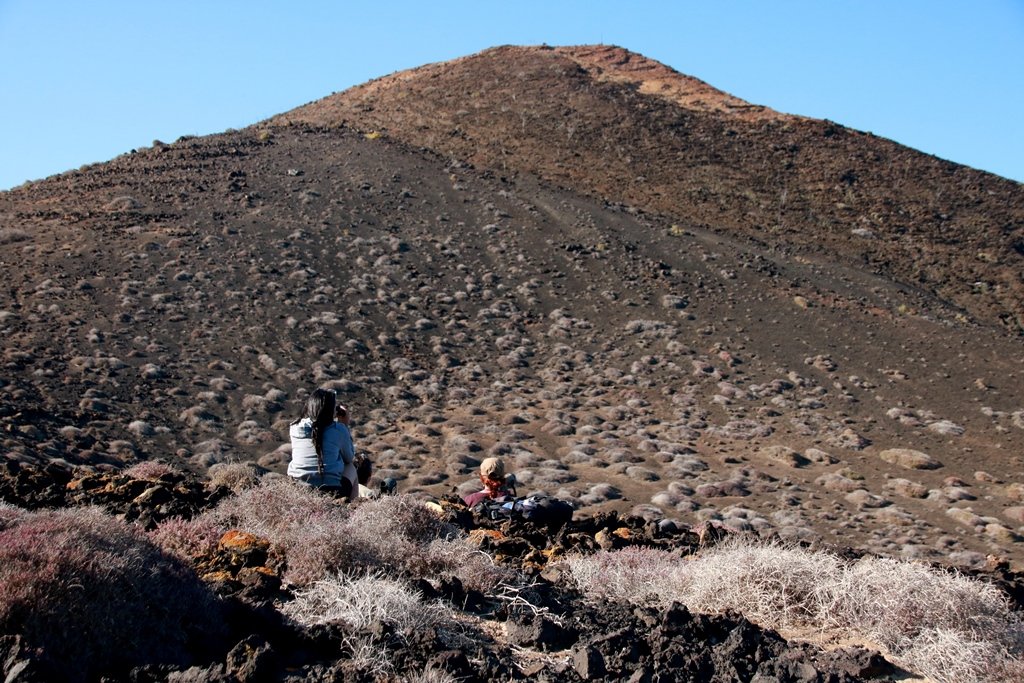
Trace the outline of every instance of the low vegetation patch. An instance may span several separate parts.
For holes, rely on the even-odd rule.
[[[214,646],[223,624],[218,602],[187,564],[163,552],[138,530],[95,508],[12,513],[6,507],[0,521],[0,633],[19,633],[29,647],[40,652],[54,679],[92,680],[103,674],[122,674],[135,664],[158,662],[186,665],[199,642]]]
[[[346,626],[342,642],[359,670],[386,676],[394,673],[388,661],[387,644],[371,631],[385,625],[391,628],[396,636],[404,640],[423,630],[450,628],[456,621],[452,609],[437,602],[429,603],[403,581],[379,573],[356,577],[339,575],[320,580],[297,592],[295,600],[285,605],[282,612],[306,627],[330,624]]]
[[[156,480],[166,477],[176,475],[180,475],[180,472],[167,464],[156,461],[145,460],[135,464],[123,471],[124,474],[135,479]]]
[[[162,521],[150,532],[94,507],[34,511],[0,502],[0,620],[3,675],[45,680],[151,679],[173,671],[207,679],[276,680],[290,671],[299,679],[334,680],[356,676],[393,681],[420,671],[420,680],[495,680],[518,666],[524,675],[566,677],[620,679],[641,669],[709,681],[713,671],[735,670],[736,679],[780,677],[795,660],[829,680],[853,681],[891,670],[891,661],[936,683],[1024,681],[1024,624],[995,585],[914,563],[872,558],[852,562],[831,554],[735,536],[695,553],[702,536],[688,529],[662,529],[636,517],[575,520],[555,535],[524,520],[495,522],[468,513],[452,500],[428,507],[412,496],[398,495],[348,504],[278,476],[266,475],[227,498],[207,498],[203,514]],[[838,646],[825,655],[808,643],[788,643],[767,627]],[[884,655],[838,645],[852,640],[873,643]],[[593,551],[602,541],[627,545],[619,551]],[[172,495],[193,496],[195,485],[170,488]],[[102,489],[102,480],[83,480],[82,487]],[[614,522],[616,533],[601,536]],[[109,484],[126,478],[110,474]]]
[[[868,557],[849,564],[832,555],[778,544],[736,539],[686,558],[669,551],[631,548],[566,559],[571,580],[588,598],[662,607],[677,601],[697,613],[716,614],[735,611],[761,626],[774,629],[813,628],[825,637],[844,635],[870,640],[889,653],[896,662],[939,683],[960,683],[970,681],[1019,681],[1024,670],[1024,623],[999,590],[983,582],[911,562]]]
[[[383,570],[411,578],[456,577],[466,588],[487,591],[500,584],[517,581],[517,573],[495,563],[491,557],[468,544],[462,531],[444,523],[417,499],[406,495],[386,496],[349,506],[309,488],[281,478],[266,478],[258,484],[222,501],[216,509],[193,520],[162,527],[158,535],[162,544],[171,551],[188,553],[206,543],[220,532],[235,529],[264,538],[283,552],[287,560],[284,579],[294,586],[307,586],[336,574],[363,575]]]
[[[16,228],[0,228],[0,245],[9,244],[31,240],[31,235],[24,231]]]

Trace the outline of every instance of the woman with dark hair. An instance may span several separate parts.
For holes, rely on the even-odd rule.
[[[353,464],[354,452],[351,436],[346,425],[335,421],[337,404],[335,392],[317,388],[307,400],[302,418],[292,423],[289,431],[292,448],[291,461],[288,468],[288,475],[317,488],[345,497],[351,497],[353,488],[354,468]],[[346,469],[352,469],[352,479],[347,476]]]

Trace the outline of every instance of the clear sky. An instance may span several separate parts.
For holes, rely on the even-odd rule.
[[[892,139],[928,153],[1024,182],[1024,0],[723,0],[646,2],[642,0],[484,0],[379,2],[227,0],[0,0],[0,189],[111,158],[137,147],[244,126],[386,73],[470,54],[498,44],[617,44],[657,60],[741,98],[786,112],[827,119]]]

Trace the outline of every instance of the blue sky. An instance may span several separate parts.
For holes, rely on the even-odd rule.
[[[788,112],[832,120],[961,163],[1024,182],[1024,0],[708,0],[704,2],[584,1],[360,2],[228,0],[0,0],[0,189],[111,158],[138,146],[245,126],[323,96],[391,72],[466,55],[499,44],[617,44],[657,60],[748,101]]]

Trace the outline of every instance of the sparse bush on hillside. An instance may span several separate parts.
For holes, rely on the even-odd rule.
[[[126,211],[133,211],[141,208],[141,204],[137,200],[130,196],[121,196],[111,199],[103,208],[109,212]],[[164,142],[154,141],[154,146],[163,146]]]
[[[264,479],[260,484],[226,499],[213,511],[202,517],[225,528],[234,528],[264,538],[285,552],[287,563],[284,579],[296,585],[304,585],[323,578],[330,573],[347,570],[352,562],[345,522],[350,511],[344,504],[311,488],[283,478]]]
[[[1005,596],[994,586],[960,575],[941,572],[922,565],[885,558],[864,558],[847,569],[830,589],[831,599],[825,618],[826,625],[857,632],[889,650],[902,664],[939,682],[1021,680],[1017,675],[1001,678],[1000,671],[1024,671],[1024,623],[1019,614],[1012,612]]]
[[[30,240],[31,236],[25,231],[15,228],[0,228],[0,245],[15,243]]]
[[[307,626],[341,622],[355,630],[365,629],[377,623],[385,623],[394,627],[398,633],[407,636],[419,630],[438,626],[447,622],[451,616],[450,610],[439,605],[424,603],[421,595],[399,580],[380,574],[371,574],[358,577],[338,575],[323,579],[296,593],[295,600],[285,605],[282,611],[302,625]]]
[[[343,645],[350,653],[354,663],[360,671],[387,676],[393,673],[384,644],[366,630],[378,624],[388,624],[403,639],[428,629],[450,629],[455,620],[452,610],[439,603],[425,603],[420,594],[401,581],[379,574],[372,574],[359,577],[338,575],[318,581],[296,594],[295,600],[282,607],[285,614],[304,626],[338,623],[346,625],[352,631],[343,637]]]
[[[221,537],[227,529],[208,517],[203,516],[187,520],[177,517],[169,519],[159,524],[156,529],[149,533],[150,539],[166,552],[186,560],[193,561],[214,551]]]
[[[420,576],[427,574],[430,563],[427,553],[428,544],[453,532],[442,525],[437,516],[416,499],[402,495],[366,501],[355,509],[346,526],[348,543],[357,563],[371,570],[379,566],[389,566],[394,571],[401,569],[410,574]]]
[[[740,611],[749,619],[761,625],[775,629],[818,624],[822,610],[823,592],[836,581],[842,570],[841,562],[834,555],[771,543],[727,542],[699,555],[685,564],[684,585],[687,606],[696,612],[717,613],[731,609]]]
[[[504,583],[514,582],[519,578],[513,570],[497,565],[490,556],[471,547],[455,528],[444,523],[420,501],[410,496],[398,495],[365,501],[355,509],[347,523],[347,537],[356,563],[368,571],[383,568],[421,578],[433,578],[441,576],[455,576],[468,588],[487,592]]]
[[[574,585],[593,600],[610,599],[635,604],[664,605],[677,600],[696,613],[738,612],[759,625],[771,628],[811,627],[825,633],[852,635],[867,639],[890,653],[896,662],[939,683],[1018,681],[1024,668],[1024,620],[1010,609],[1004,594],[990,584],[905,561],[869,558],[847,565],[831,554],[738,538],[684,560],[666,551],[632,548],[566,559]]]
[[[237,493],[243,490],[251,488],[257,485],[267,470],[254,463],[246,462],[225,463],[214,464],[208,471],[208,479],[210,487],[226,487]]]
[[[989,639],[971,636],[960,630],[943,628],[929,628],[920,631],[916,637],[907,641],[909,646],[898,650],[899,661],[906,668],[939,683],[981,682],[988,683],[999,681],[1018,682],[1024,679],[1024,662],[1020,658],[1020,650],[1015,656],[999,643]]]
[[[565,562],[577,587],[586,595],[590,597],[644,605],[667,605],[675,599],[680,590],[683,574],[682,561],[678,554],[669,551],[637,546],[629,546],[617,552],[599,552],[592,555],[570,557]]]
[[[285,580],[296,585],[307,585],[337,573],[371,573],[382,570],[414,577],[455,576],[468,588],[484,591],[517,579],[515,572],[495,564],[490,557],[473,549],[456,529],[445,524],[416,498],[402,495],[360,501],[359,505],[349,506],[309,488],[284,479],[264,479],[260,484],[223,501],[217,509],[199,518],[223,528],[235,528],[264,538],[280,548],[286,556]],[[188,545],[182,540],[175,538],[166,542]]]
[[[222,623],[217,601],[186,564],[160,551],[138,531],[95,508],[32,512],[21,515],[0,532],[0,632],[22,635],[30,647],[38,648],[55,678],[73,680],[93,679],[106,672],[116,673],[134,665],[153,662],[185,664],[197,644],[213,645]]]
[[[992,636],[994,632],[1006,627],[1011,616],[1006,598],[998,589],[988,584],[959,575],[940,572],[920,564],[885,558],[864,558],[853,564],[829,587],[831,604],[827,615],[836,626],[856,629],[874,641],[895,651],[909,638],[916,638],[925,631],[953,630],[972,635]]]
[[[275,544],[286,546],[289,536],[298,530],[315,526],[327,520],[345,516],[347,511],[339,502],[313,489],[283,478],[262,481],[259,486],[246,490],[223,500],[211,514],[213,518],[228,526],[260,536]]]
[[[0,531],[6,528],[28,512],[22,508],[2,501],[0,502]]]
[[[169,475],[179,474],[179,471],[167,464],[156,461],[141,461],[123,470],[123,474],[135,479],[150,480],[157,480]]]
[[[455,676],[444,669],[431,667],[415,674],[407,675],[400,679],[404,683],[459,683],[462,679]]]
[[[292,529],[275,544],[284,550],[286,558],[286,569],[283,578],[290,583],[299,586],[304,586],[324,578],[333,573],[353,570],[358,564],[352,541],[348,534],[349,527],[344,514],[340,511],[335,516],[320,519],[316,523]]]
[[[455,529],[442,523],[438,516],[417,499],[407,495],[394,495],[368,500],[353,510],[351,524],[362,535],[369,537],[375,536],[383,538],[400,536],[417,543],[426,543],[438,538],[450,537],[457,533]]]
[[[438,539],[429,544],[425,549],[426,561],[422,566],[427,572],[424,578],[446,575],[458,578],[465,588],[479,591],[483,593],[490,593],[504,586],[514,586],[522,583],[523,578],[511,567],[500,565],[487,553],[470,547],[464,540],[446,540]]]

